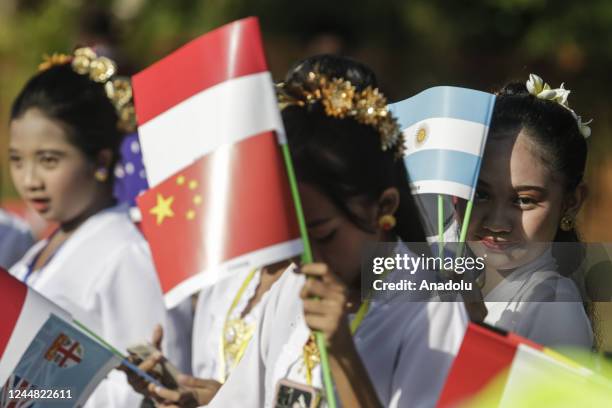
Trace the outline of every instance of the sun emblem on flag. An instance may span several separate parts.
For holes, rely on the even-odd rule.
[[[427,125],[423,125],[418,128],[418,129],[415,136],[415,146],[418,147],[422,146],[425,142],[428,136],[428,130],[426,126]]]
[[[45,359],[54,364],[56,364],[61,368],[69,368],[78,364],[82,361],[84,353],[84,347],[77,341],[62,333],[61,332],[44,355]]]

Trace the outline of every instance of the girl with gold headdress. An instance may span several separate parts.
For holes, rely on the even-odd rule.
[[[400,159],[402,144],[397,125],[387,110],[385,98],[377,91],[373,73],[361,64],[341,57],[321,56],[305,60],[292,69],[281,89],[282,114],[293,159],[305,218],[316,262],[298,267],[294,265],[283,275],[268,294],[252,340],[243,358],[208,406],[213,407],[231,407],[312,406],[320,395],[322,384],[318,350],[311,335],[311,330],[321,331],[326,338],[332,374],[339,400],[344,407],[409,406],[434,406],[452,360],[460,345],[467,322],[467,315],[461,302],[411,302],[396,296],[361,302],[360,293],[361,282],[360,261],[368,242],[390,242],[401,248],[399,241],[424,242],[425,238],[408,186],[405,167]],[[150,385],[149,390],[157,398],[159,406],[184,406],[180,394]],[[303,394],[290,403],[285,397],[294,392]]]
[[[9,272],[71,313],[75,318],[116,347],[125,350],[130,344],[146,339],[157,323],[165,324],[166,314],[161,292],[147,243],[130,220],[127,206],[116,205],[112,192],[113,172],[122,135],[133,121],[130,84],[115,77],[116,65],[107,58],[99,57],[89,48],[76,49],[74,56],[53,56],[41,67],[42,71],[31,78],[14,101],[11,112],[9,153],[11,175],[17,191],[25,202],[46,220],[59,225],[50,237],[36,244]],[[109,374],[86,404],[92,407],[137,407],[142,398],[128,387],[120,372],[116,371]]]

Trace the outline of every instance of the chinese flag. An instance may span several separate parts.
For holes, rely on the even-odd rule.
[[[193,41],[135,76],[133,80],[140,142],[150,189],[137,200],[142,216],[142,229],[149,242],[167,305],[171,307],[202,287],[237,268],[262,266],[297,255],[303,250],[280,145],[285,143],[284,132],[271,77],[267,69],[257,20],[252,17],[223,26]]]

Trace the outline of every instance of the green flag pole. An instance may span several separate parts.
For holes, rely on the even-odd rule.
[[[461,244],[465,243],[467,235],[468,227],[470,220],[473,207],[473,200],[469,200],[467,203],[466,210],[462,224],[460,236],[459,241]],[[463,248],[463,245],[460,245],[458,251],[458,256],[461,256]]]
[[[118,350],[99,336],[88,328],[83,324],[74,318],[73,321],[77,327],[78,327],[83,331],[92,337],[104,346],[114,354],[123,360],[128,357],[124,355]]]
[[[134,364],[129,361],[127,356],[123,354],[113,346],[95,333],[82,323],[75,319],[72,319],[73,323],[84,332],[96,340],[110,351],[116,356],[122,360],[122,364],[124,365],[142,377],[147,381],[154,384],[159,387],[164,387],[161,383],[147,373],[140,369]]]
[[[307,230],[300,199],[293,165],[289,150],[288,144],[284,142],[281,146],[287,170],[292,196],[294,201],[297,218],[304,249],[302,257],[303,263],[311,263],[313,260],[310,244],[308,237]],[[314,333],[320,355],[320,359],[327,402],[329,408],[336,408],[336,403],[333,383],[324,335],[319,331]]]

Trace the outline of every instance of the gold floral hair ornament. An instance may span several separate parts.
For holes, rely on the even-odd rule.
[[[38,69],[39,71],[43,71],[57,65],[63,65],[68,63],[72,60],[72,56],[64,54],[58,53],[54,53],[50,55],[47,54],[43,55],[43,62],[39,64]]]
[[[350,81],[340,78],[330,78],[326,75],[315,72],[309,72],[306,79],[305,83],[277,83],[277,94],[281,111],[289,106],[298,106],[303,107],[320,103],[324,109],[325,114],[331,117],[343,119],[352,118],[361,124],[372,126],[380,134],[381,142],[381,149],[385,151],[394,149],[397,157],[402,157],[404,152],[404,140],[397,121],[387,107],[387,101],[383,94],[377,89],[370,86],[359,92]]]
[[[526,86],[529,93],[537,98],[552,101],[557,103],[569,111],[576,121],[581,134],[587,139],[591,134],[591,129],[588,125],[592,122],[592,119],[586,122],[583,122],[581,116],[577,115],[574,110],[570,108],[567,100],[571,91],[564,88],[564,84],[562,83],[559,88],[553,89],[548,84],[544,82],[542,78],[535,74],[530,74]]]
[[[126,133],[133,132],[136,127],[135,112],[132,100],[132,90],[130,81],[126,78],[116,76],[117,70],[116,64],[110,59],[106,57],[97,55],[94,50],[88,47],[83,47],[75,50],[72,56],[61,54],[45,55],[44,60],[39,66],[40,71],[48,69],[56,65],[62,65],[70,63],[73,70],[78,74],[88,76],[92,81],[103,84],[107,96],[115,108],[119,118],[117,126],[121,131]]]

